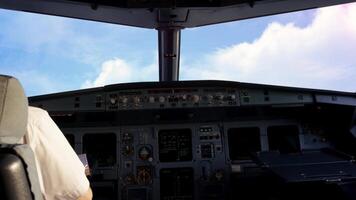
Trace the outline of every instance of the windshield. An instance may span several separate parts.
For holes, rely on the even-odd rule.
[[[180,80],[203,80],[207,79],[224,80],[301,87],[347,91],[355,92],[356,88],[356,61],[355,57],[356,47],[356,3],[291,13],[183,30],[182,35],[180,70]],[[94,87],[117,83],[147,81],[158,81],[158,67],[157,34],[156,30],[138,28],[28,13],[4,10],[0,10],[0,73],[15,76],[22,82],[28,96]]]

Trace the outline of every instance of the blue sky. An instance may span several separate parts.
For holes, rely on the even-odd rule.
[[[292,13],[196,28],[183,30],[182,35],[181,80],[204,79],[215,79],[316,88],[349,91],[356,91],[356,37],[356,4],[349,4],[321,9]],[[157,62],[157,34],[155,30],[137,28],[50,16],[3,10],[0,10],[0,73],[12,75],[19,78],[29,96],[105,85],[115,83],[145,81],[158,81]]]

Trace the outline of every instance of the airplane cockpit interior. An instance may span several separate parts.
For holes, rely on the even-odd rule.
[[[179,81],[179,72],[181,35],[185,29],[219,23],[353,2],[350,0],[166,0],[0,0],[0,8],[98,21],[102,22],[154,29],[158,31],[159,81],[115,84],[92,88],[29,97],[29,104],[46,110],[58,125],[77,154],[86,154],[91,171],[89,178],[95,200],[179,200],[286,199],[356,199],[356,93],[214,80]]]

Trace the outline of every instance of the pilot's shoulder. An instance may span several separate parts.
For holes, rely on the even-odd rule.
[[[36,107],[29,106],[28,113],[28,118],[29,122],[33,122],[43,118],[43,117],[47,117],[49,116],[47,111],[43,109]]]
[[[32,114],[48,114],[47,111],[41,108],[31,106],[27,107],[29,108],[29,113]]]

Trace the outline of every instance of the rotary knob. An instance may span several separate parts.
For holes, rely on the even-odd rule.
[[[140,102],[140,98],[136,96],[132,98],[134,99],[133,100],[134,104],[139,104]]]
[[[159,98],[159,102],[162,103],[166,102],[165,101],[165,97],[164,96],[160,96]]]
[[[149,99],[149,103],[154,103],[155,102],[155,98],[152,96],[150,96]]]
[[[182,101],[186,101],[187,99],[187,95],[182,95],[181,98]]]
[[[193,95],[192,98],[193,103],[198,103],[200,100],[200,96],[198,95]]]
[[[127,104],[128,102],[128,98],[126,97],[122,97],[121,101],[123,104]]]
[[[110,95],[110,103],[111,105],[115,105],[117,102],[117,96],[116,95],[112,95],[111,97]]]

